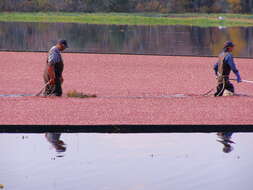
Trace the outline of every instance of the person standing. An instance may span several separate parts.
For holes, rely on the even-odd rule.
[[[232,53],[235,46],[232,41],[229,41],[225,42],[223,51],[219,56],[218,62],[214,65],[214,70],[217,77],[217,83],[218,81],[217,90],[214,96],[225,96],[234,95],[234,87],[232,83],[230,83],[229,78],[229,77],[231,70],[233,71],[237,78],[237,81],[238,83],[242,81],[240,75],[240,74],[234,62],[233,56]]]
[[[44,79],[45,84],[47,84],[44,91],[44,96],[62,96],[62,87],[63,79],[62,75],[64,67],[63,60],[61,54],[61,52],[68,48],[68,45],[66,40],[59,40],[56,45],[51,48],[48,54],[46,66],[43,77]]]

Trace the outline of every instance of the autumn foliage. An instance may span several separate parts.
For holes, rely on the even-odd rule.
[[[80,12],[149,12],[172,13],[197,12],[206,13],[214,13],[218,12],[231,13],[249,13],[253,12],[252,4],[253,0],[220,0],[218,1],[214,0],[0,0],[0,11],[41,11],[57,11]]]

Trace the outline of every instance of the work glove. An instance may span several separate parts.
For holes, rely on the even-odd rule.
[[[239,83],[242,82],[240,75],[239,71],[238,73],[237,71],[235,74],[237,78],[237,82]]]

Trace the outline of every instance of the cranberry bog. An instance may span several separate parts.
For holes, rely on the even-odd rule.
[[[238,96],[226,97],[213,97],[214,90],[208,96],[203,95],[216,87],[216,82],[213,70],[213,66],[217,58],[203,57],[155,56],[132,55],[63,53],[65,68],[63,75],[64,79],[63,88],[64,96],[60,98],[52,97],[47,98],[34,96],[43,86],[42,74],[45,67],[46,53],[22,52],[1,52],[0,99],[0,123],[4,125],[35,125],[103,125],[110,124],[114,125],[129,124],[209,124],[253,124],[253,84],[233,82]],[[253,80],[253,59],[242,59],[236,58],[235,61],[243,79]],[[75,98],[67,97],[67,91],[78,90],[85,94],[96,94],[95,98]]]

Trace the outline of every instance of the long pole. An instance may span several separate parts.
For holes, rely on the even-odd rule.
[[[253,81],[247,80],[242,80],[242,82],[251,83],[253,84]],[[231,80],[235,80],[236,81],[238,79],[228,79]]]
[[[35,96],[39,96],[43,91],[49,83],[48,81],[41,89],[36,95],[35,93]]]

